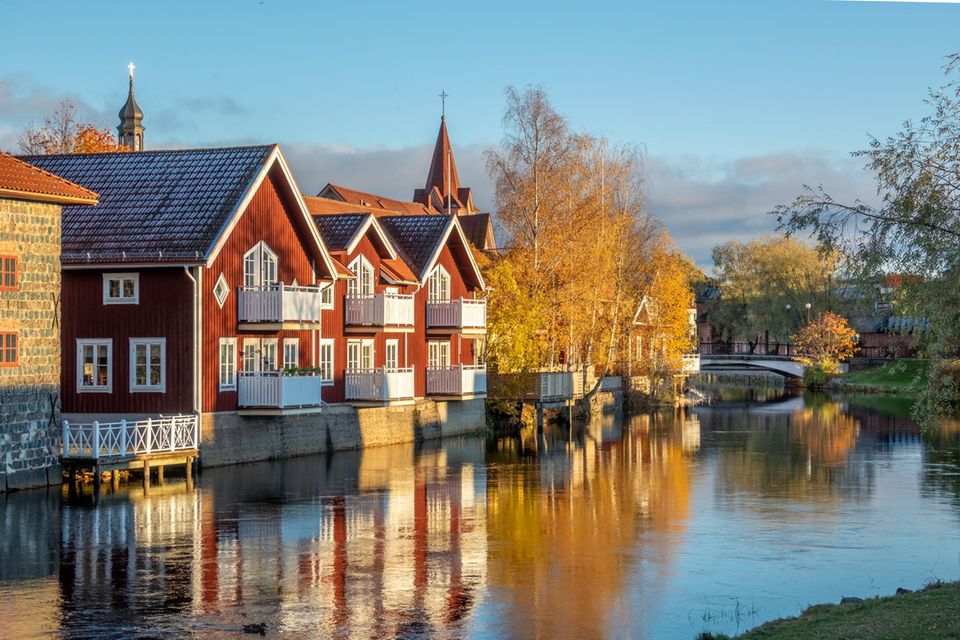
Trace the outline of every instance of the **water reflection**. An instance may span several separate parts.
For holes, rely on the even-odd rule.
[[[960,508],[960,429],[926,441],[904,414],[862,399],[829,398],[769,390],[752,399],[733,393],[706,408],[628,417],[605,415],[590,424],[533,429],[487,440],[466,438],[428,446],[403,446],[206,471],[192,490],[176,478],[144,495],[136,484],[100,495],[21,492],[0,499],[0,617],[13,637],[232,636],[252,624],[296,637],[691,637],[701,630],[732,632],[840,595],[872,595],[922,583],[933,566],[941,578],[960,574],[951,561],[960,551],[955,529]]]

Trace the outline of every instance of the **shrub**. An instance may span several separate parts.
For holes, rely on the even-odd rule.
[[[960,359],[944,359],[931,361],[928,383],[922,392],[912,411],[913,418],[925,428],[935,425],[938,420],[952,415],[960,402]]]
[[[807,387],[821,387],[825,385],[832,376],[836,375],[838,368],[837,363],[830,361],[825,361],[809,365],[805,370],[803,377],[804,383]]]

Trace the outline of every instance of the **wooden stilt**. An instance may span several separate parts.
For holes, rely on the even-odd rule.
[[[187,490],[192,492],[193,486],[193,457],[187,457],[185,464],[185,471]]]
[[[111,472],[111,476],[112,492],[118,492],[119,488],[120,480],[120,470],[114,470]]]
[[[164,465],[161,464],[157,466],[157,484],[162,486],[164,483]]]
[[[143,460],[143,489],[145,494],[149,493],[150,481],[150,464],[149,460]]]
[[[94,465],[93,471],[94,491],[98,495],[101,489],[102,475],[99,465]]]

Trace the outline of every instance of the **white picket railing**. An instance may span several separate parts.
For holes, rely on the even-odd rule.
[[[477,300],[461,298],[457,300],[437,302],[427,302],[426,317],[428,327],[479,329],[486,329],[486,300]]]
[[[279,372],[252,372],[250,373],[240,373],[238,381],[238,406],[245,408],[283,408],[320,406],[324,403],[321,398],[322,378],[318,375],[285,375]]]
[[[457,365],[457,366],[434,368],[426,368],[426,390],[428,395],[449,395],[453,396],[476,395],[486,395],[486,365]]]
[[[345,375],[345,395],[347,400],[386,401],[404,399],[412,399],[414,395],[414,368],[404,368],[392,369],[380,368],[371,370],[346,370]]]
[[[694,354],[686,354],[682,355],[682,373],[699,373],[700,369],[700,356],[699,352]]]
[[[406,294],[382,293],[382,294],[363,296],[347,296],[346,301],[346,312],[345,321],[347,325],[358,326],[414,326],[414,296]]]
[[[109,457],[128,457],[145,454],[197,449],[199,440],[197,415],[178,415],[134,421],[75,423],[64,420],[62,424],[63,432],[63,458],[99,459]]]
[[[240,287],[238,293],[238,316],[240,322],[317,322],[321,321],[321,286],[293,286],[280,283],[275,285]]]
[[[540,384],[540,401],[548,401],[578,399],[583,397],[583,371],[562,371],[558,372],[539,372]]]

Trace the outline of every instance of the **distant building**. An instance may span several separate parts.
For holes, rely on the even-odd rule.
[[[129,66],[129,87],[127,99],[119,113],[120,122],[117,129],[118,133],[118,143],[132,151],[144,151],[144,142],[143,138],[144,128],[142,124],[143,114],[134,96],[134,66],[132,61]]]
[[[0,152],[0,333],[0,491],[59,483],[60,425],[60,321],[61,277],[60,266],[61,206],[68,205],[85,208],[98,202],[96,193]]]

